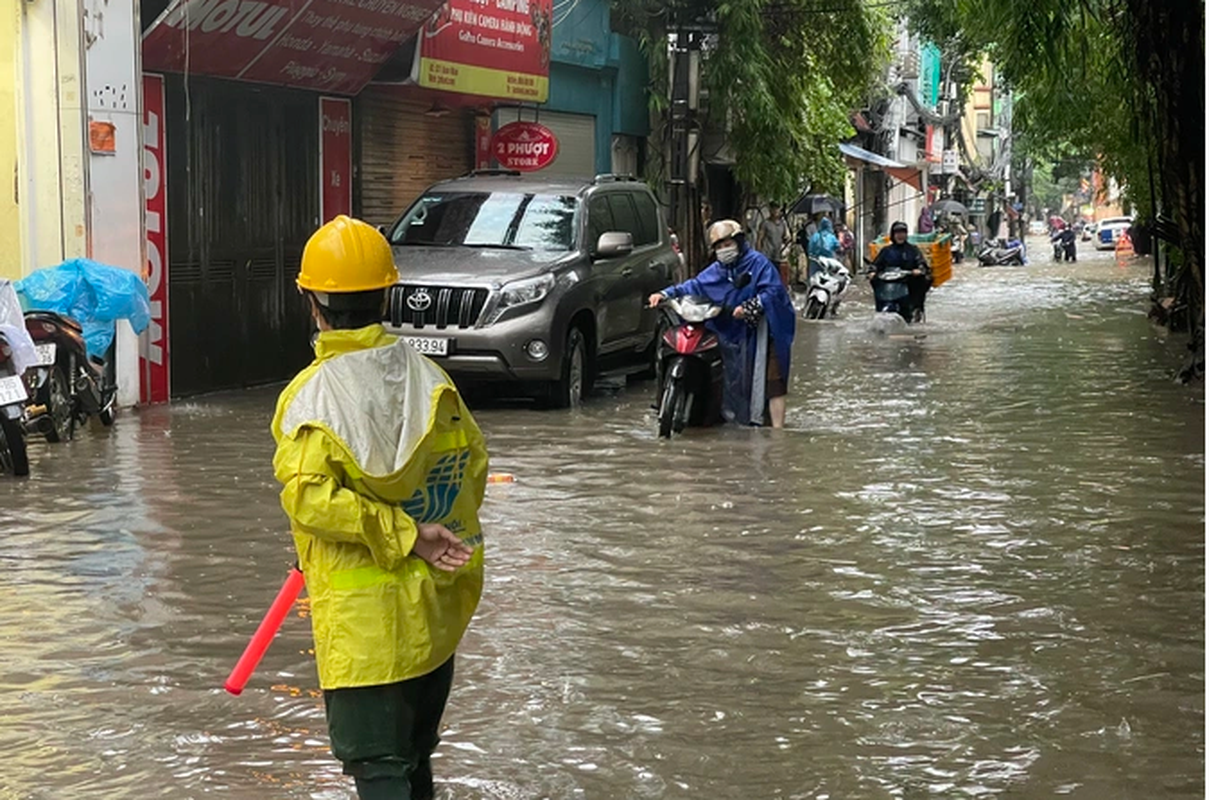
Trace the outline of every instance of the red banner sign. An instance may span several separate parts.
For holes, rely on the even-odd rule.
[[[500,128],[494,135],[492,141],[492,151],[495,158],[506,168],[523,171],[533,171],[546,168],[556,159],[559,149],[559,141],[550,129],[538,123],[530,122],[514,122]]]
[[[142,404],[163,403],[169,401],[168,282],[168,254],[166,233],[165,138],[165,100],[162,76],[145,74],[143,78],[144,117],[143,122],[143,145],[147,279],[151,310],[151,322],[142,337],[140,367]]]
[[[476,150],[475,161],[477,169],[487,169],[491,167],[492,149],[492,119],[487,115],[476,115],[475,121],[476,135]]]
[[[448,0],[428,22],[419,38],[412,79],[425,88],[482,96],[540,103],[548,99],[553,10],[553,0]]]
[[[142,47],[144,68],[160,71],[184,72],[290,86],[347,95],[357,94],[404,42],[410,40],[437,9],[443,0],[172,0],[169,6],[145,34]]]
[[[351,158],[352,144],[351,104],[348,99],[320,98],[320,139],[321,223],[325,223],[342,214],[351,215],[352,188],[351,184],[352,170]]]

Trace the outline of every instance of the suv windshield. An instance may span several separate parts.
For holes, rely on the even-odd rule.
[[[574,215],[577,201],[574,197],[505,192],[431,192],[420,198],[392,229],[389,239],[392,245],[424,245],[508,248],[553,251],[566,251],[573,248]]]

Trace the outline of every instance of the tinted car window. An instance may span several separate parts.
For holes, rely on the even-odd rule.
[[[635,246],[639,246],[641,230],[638,224],[632,201],[629,195],[624,193],[614,193],[609,195],[609,201],[612,211],[616,231],[630,233],[633,237]]]
[[[658,215],[655,203],[651,196],[644,192],[634,192],[632,196],[635,207],[638,213],[638,219],[642,236],[634,234],[635,244],[658,244],[660,239]]]
[[[421,245],[487,247],[507,247],[551,251],[566,251],[573,246],[576,199],[572,197],[511,192],[480,193],[476,192],[433,192],[422,196],[396,224],[389,237],[393,245]]]
[[[616,230],[612,213],[607,196],[601,195],[591,199],[588,204],[588,249],[594,251],[597,245],[599,237],[604,233]]]

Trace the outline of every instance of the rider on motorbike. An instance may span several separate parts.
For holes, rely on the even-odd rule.
[[[932,271],[919,248],[908,242],[908,227],[905,222],[897,221],[892,224],[890,231],[891,243],[880,250],[874,261],[869,262],[867,276],[870,283],[875,287],[876,274],[886,269],[902,269],[912,273],[908,280],[910,295],[902,313],[907,322],[921,322],[925,320],[925,297],[932,284]],[[883,311],[883,304],[877,300],[877,311]]]
[[[650,296],[649,303],[653,309],[666,299],[691,295],[705,298],[732,311],[719,316],[708,323],[718,336],[724,356],[724,389],[725,417],[750,425],[764,425],[768,405],[769,420],[772,427],[783,428],[792,343],[795,335],[796,315],[789,293],[774,265],[762,254],[749,246],[739,222],[724,219],[709,226],[709,240],[716,260],[694,278]],[[739,280],[746,272],[751,278],[743,283]]]

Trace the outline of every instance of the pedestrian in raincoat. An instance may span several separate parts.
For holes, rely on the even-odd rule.
[[[649,303],[653,308],[666,299],[689,295],[705,298],[723,307],[725,312],[708,323],[718,336],[724,360],[724,418],[741,424],[760,426],[768,422],[775,428],[783,427],[785,420],[785,404],[796,321],[794,306],[777,270],[766,256],[748,246],[739,222],[724,219],[711,225],[708,236],[716,260],[696,277],[650,296]]]
[[[271,428],[276,446],[274,466],[309,596],[317,663],[333,753],[353,777],[361,800],[417,800],[434,797],[430,758],[452,682],[455,651],[480,599],[483,579],[483,536],[478,514],[487,478],[487,456],[483,437],[446,372],[382,328],[388,289],[398,278],[388,241],[369,225],[340,215],[317,231],[305,246],[298,285],[308,299],[319,334],[314,359],[281,394]]]
[[[838,238],[835,234],[832,221],[827,217],[821,219],[816,232],[809,240],[807,247],[807,253],[810,264],[809,271],[811,275],[814,262],[820,257],[836,258],[842,249]]]

